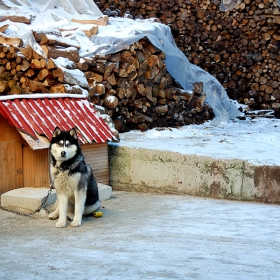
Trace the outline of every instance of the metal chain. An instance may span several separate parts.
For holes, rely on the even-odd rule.
[[[46,202],[48,198],[52,191],[52,184],[51,184],[46,197],[44,199],[39,207],[35,210],[30,213],[24,213],[17,211],[9,209],[6,208],[0,205],[0,209],[5,210],[5,211],[14,213],[18,215],[27,216],[31,216],[40,211]]]

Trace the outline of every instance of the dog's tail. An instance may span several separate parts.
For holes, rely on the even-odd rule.
[[[97,201],[96,203],[92,205],[86,206],[84,210],[83,215],[87,215],[91,214],[99,209],[101,205],[100,202],[101,201]]]

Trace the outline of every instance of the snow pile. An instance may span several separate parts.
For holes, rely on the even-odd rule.
[[[209,122],[199,125],[191,125],[178,128],[159,128],[150,130],[145,132],[135,131],[131,131],[126,133],[120,134],[120,143],[111,145],[126,146],[136,148],[143,148],[175,152],[192,155],[205,156],[220,159],[241,159],[253,164],[259,165],[280,166],[280,151],[279,147],[280,123],[279,119],[256,118],[256,119],[239,120],[231,121],[226,125],[222,126],[212,126]]]

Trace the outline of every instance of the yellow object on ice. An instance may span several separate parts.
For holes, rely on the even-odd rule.
[[[93,212],[93,216],[97,218],[102,217],[103,216],[103,212],[99,211],[95,211],[97,212]]]

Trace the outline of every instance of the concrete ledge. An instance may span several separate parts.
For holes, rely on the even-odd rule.
[[[181,154],[179,153],[120,146],[109,145],[110,179],[110,184],[114,190],[133,191],[166,193],[185,194],[196,196],[251,201],[256,201],[270,203],[280,203],[280,166],[259,166],[251,164],[243,160],[234,159],[215,159],[208,157]]]
[[[38,208],[47,195],[49,189],[45,188],[34,188],[26,187],[24,188],[20,188],[13,190],[7,192],[1,195],[1,206],[11,208],[9,207],[16,208],[27,209],[32,211],[38,209]],[[112,195],[112,187],[99,183],[98,184],[98,188],[100,201],[104,201],[110,199]],[[53,189],[45,205],[46,206],[55,202],[56,198],[56,193]]]
[[[38,208],[47,195],[49,189],[47,188],[36,188],[26,187],[24,188],[20,188],[9,191],[1,195],[1,206],[6,207],[14,207],[32,210],[32,211],[38,209]],[[54,203],[56,199],[56,195],[55,190],[52,190],[52,192],[49,196],[47,201],[45,205],[48,205]]]

